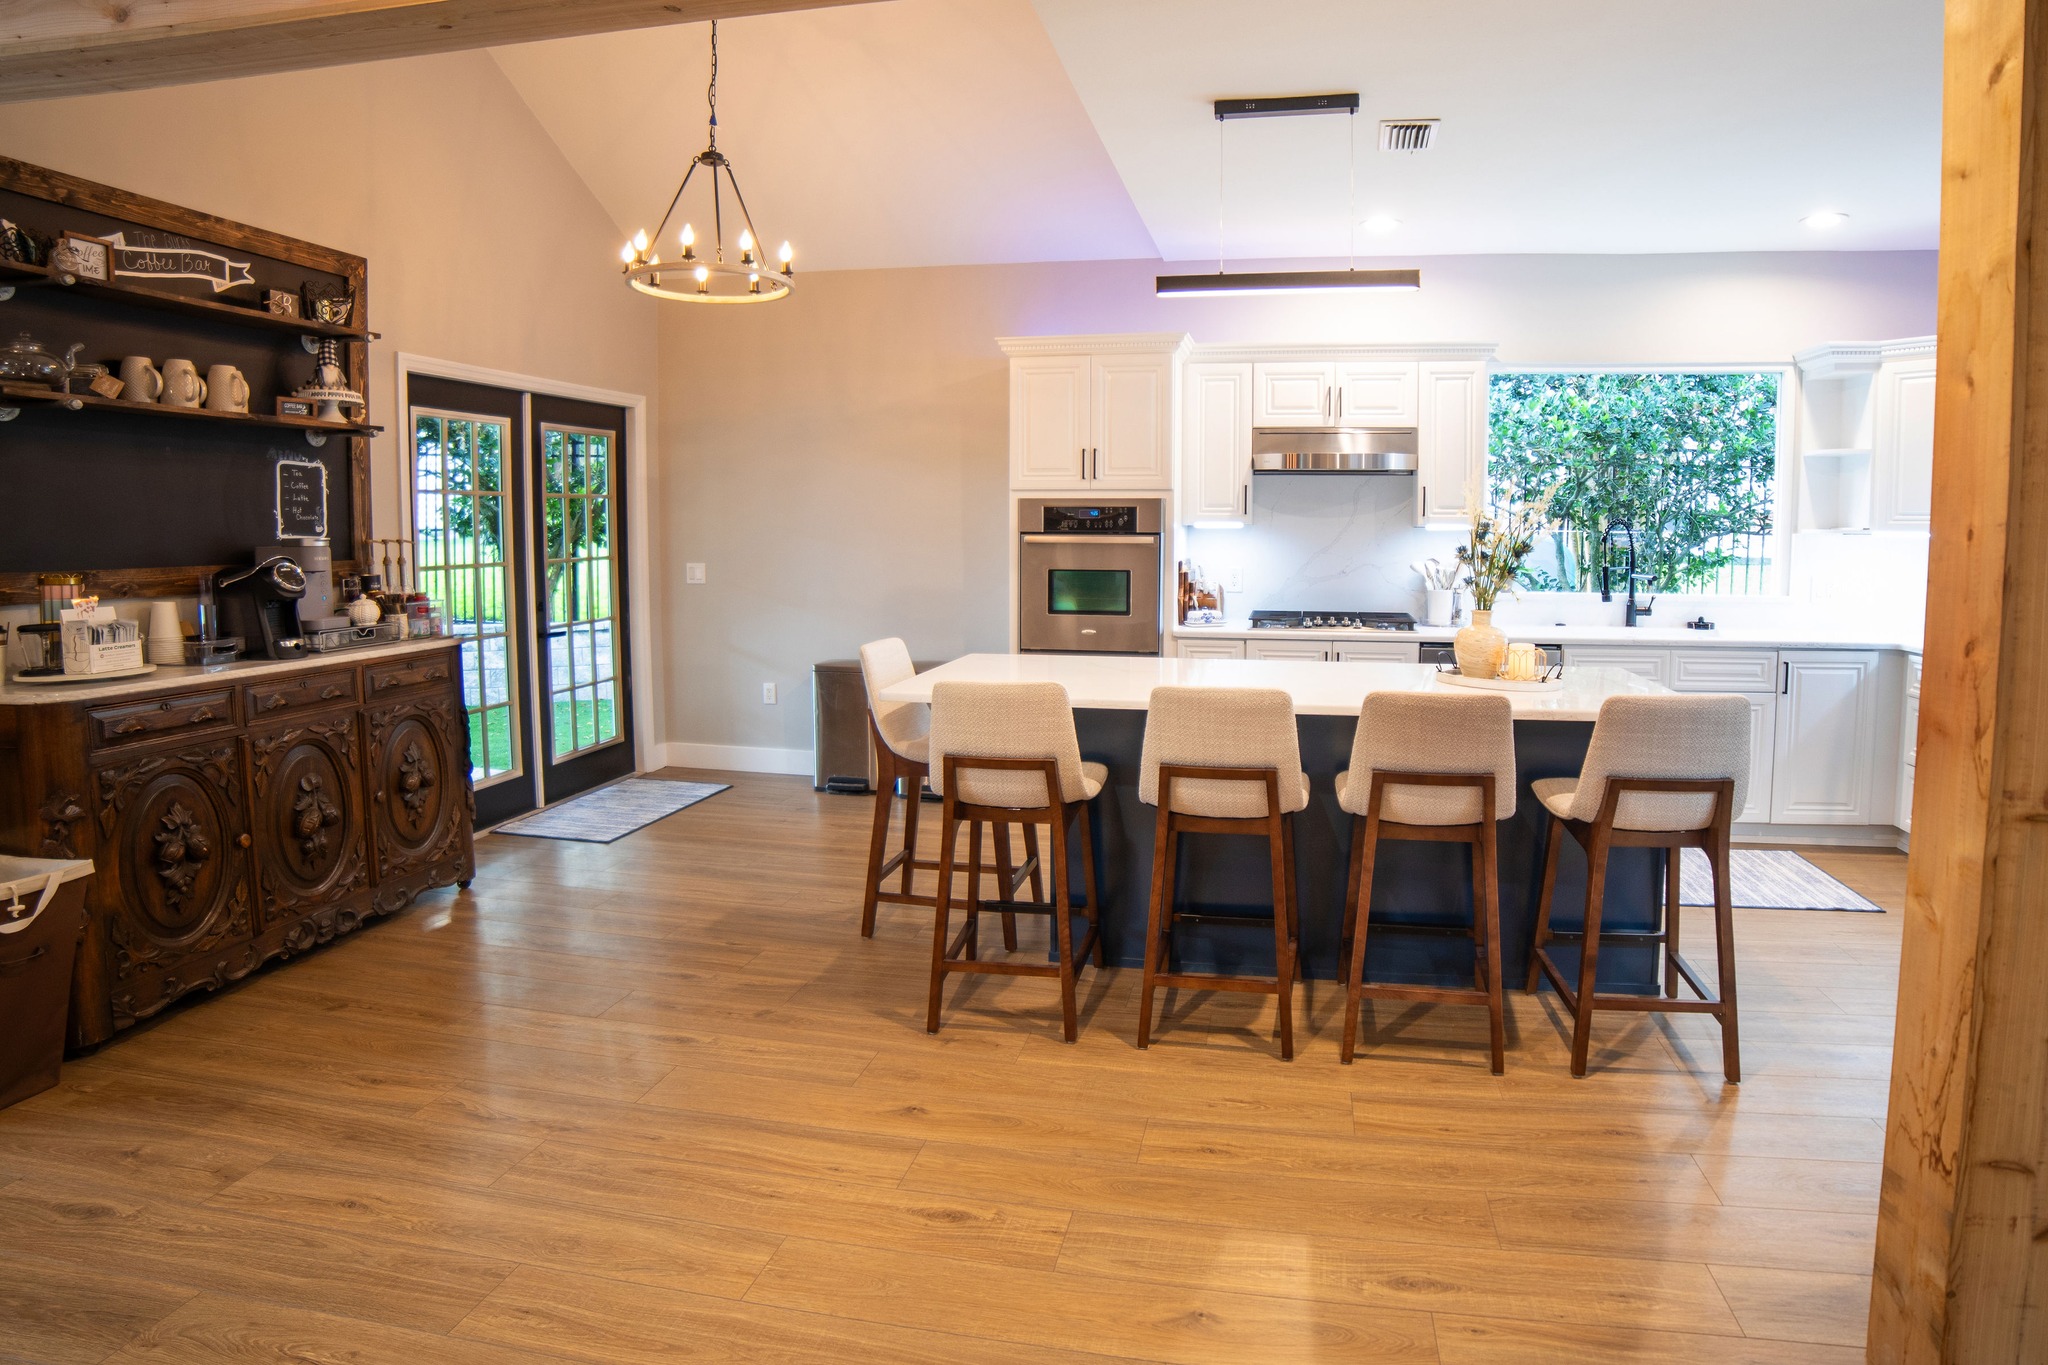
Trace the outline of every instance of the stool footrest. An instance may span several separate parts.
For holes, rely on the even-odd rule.
[[[1673,998],[1662,994],[1624,994],[1602,993],[1594,986],[1591,1001],[1593,1009],[1630,1012],[1659,1012],[1720,1014],[1726,1007],[1722,998],[1707,988],[1698,973],[1684,957],[1675,953],[1667,953],[1666,957],[1698,995],[1698,999]],[[1560,969],[1544,948],[1536,948],[1534,958],[1565,1004],[1576,1010],[1580,993],[1567,984]]]
[[[1051,902],[984,899],[969,907],[969,912],[1051,916],[1056,912],[1057,906]],[[1089,908],[1084,902],[1077,899],[1069,903],[1069,913],[1086,917]]]
[[[1486,1005],[1491,1003],[1489,992],[1483,988],[1453,987],[1398,983],[1363,983],[1356,989],[1361,997],[1440,1003],[1464,1003]]]
[[[1173,973],[1161,972],[1154,975],[1155,986],[1265,994],[1276,994],[1278,990],[1277,978],[1226,976],[1195,973]]]

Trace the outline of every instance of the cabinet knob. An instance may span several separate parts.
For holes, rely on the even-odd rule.
[[[160,703],[159,709],[164,712],[168,712],[172,710],[173,704],[171,700],[165,700]]]
[[[252,844],[251,836],[247,833],[243,833],[238,837],[237,842],[240,847],[247,848]]]
[[[286,705],[288,701],[283,694],[274,692],[267,697],[263,704],[266,710],[273,710]]]

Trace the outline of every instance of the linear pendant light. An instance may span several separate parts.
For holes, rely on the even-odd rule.
[[[1221,125],[1235,119],[1300,116],[1339,112],[1356,121],[1360,96],[1352,92],[1328,95],[1216,100],[1212,106],[1219,126],[1218,267],[1215,273],[1156,276],[1155,295],[1161,297],[1215,296],[1297,292],[1346,292],[1354,290],[1418,290],[1421,286],[1420,270],[1414,268],[1359,270],[1354,265],[1342,270],[1229,272],[1225,269],[1223,170]],[[1350,257],[1355,263],[1355,121],[1352,132],[1347,220],[1352,222]]]

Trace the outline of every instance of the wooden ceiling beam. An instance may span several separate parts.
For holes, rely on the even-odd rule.
[[[313,0],[15,0],[0,9],[0,103],[155,87],[784,11],[863,3],[858,0]]]

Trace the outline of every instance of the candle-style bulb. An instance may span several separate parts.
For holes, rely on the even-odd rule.
[[[781,264],[786,271],[793,261],[793,251],[790,243],[786,240],[781,246],[778,255]]]
[[[681,229],[680,237],[681,243],[686,249],[694,245],[695,238],[692,225],[686,222]]]
[[[632,244],[636,252],[643,253],[647,250],[649,243],[648,236],[644,229],[635,233]]]
[[[635,252],[632,243],[628,242],[621,248],[621,258],[623,263],[630,265],[634,262]]]
[[[755,243],[750,230],[743,230],[738,243],[743,252],[750,251]]]

